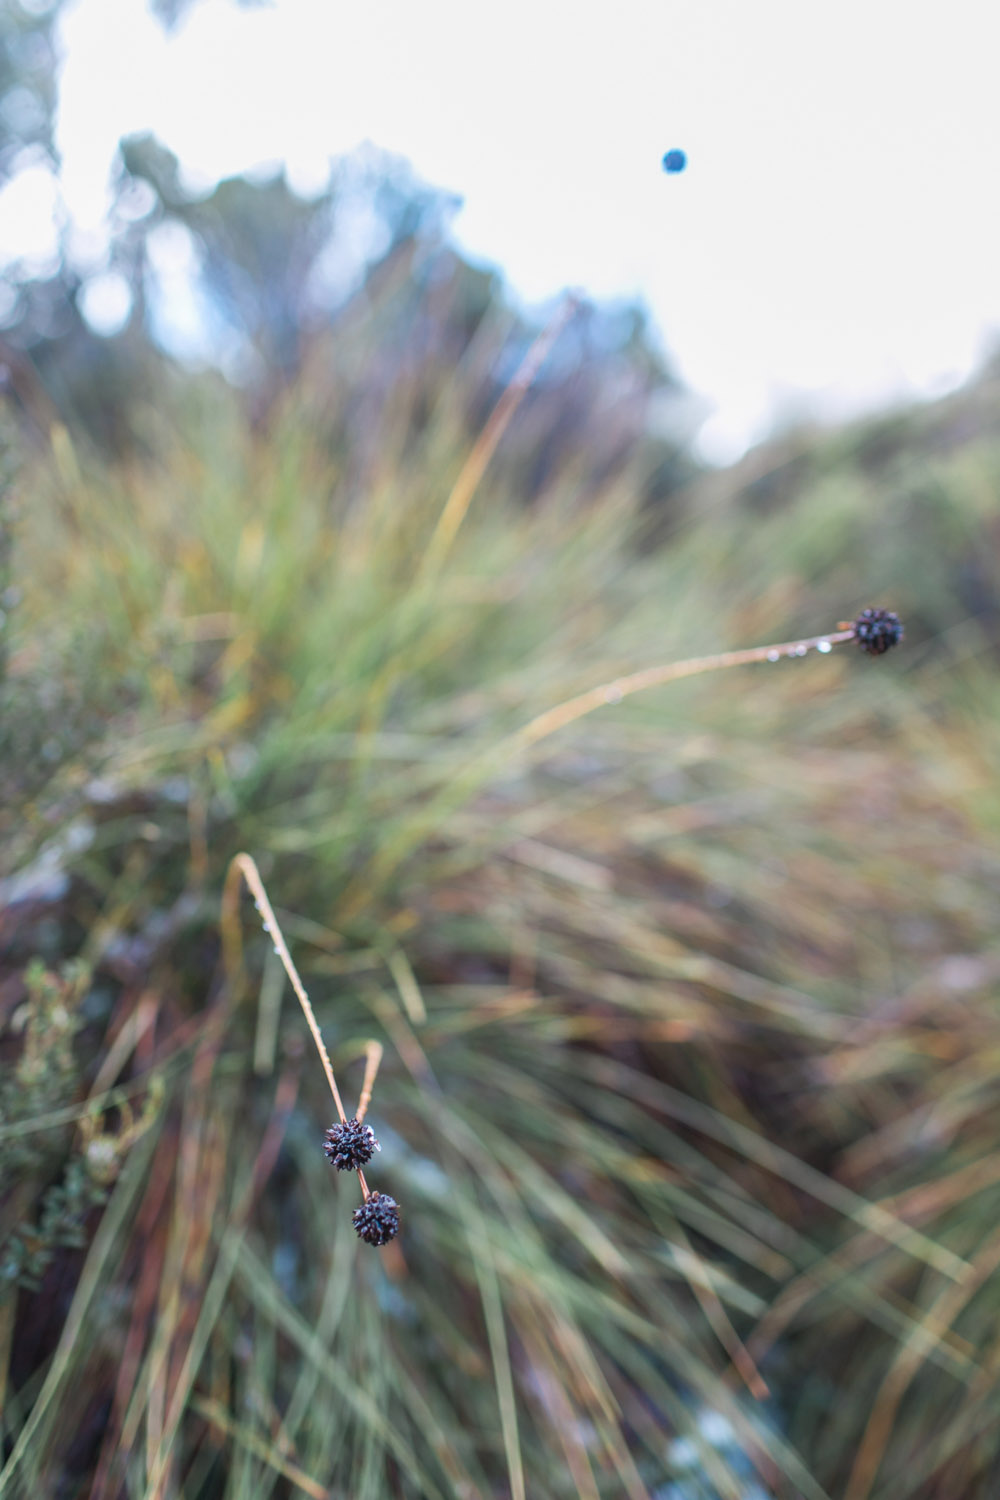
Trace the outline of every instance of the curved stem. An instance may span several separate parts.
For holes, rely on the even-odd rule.
[[[372,1040],[366,1044],[366,1064],[361,1093],[355,1117],[359,1122],[363,1122],[366,1113],[370,1102],[375,1081],[383,1056],[383,1048],[380,1042]]]
[[[777,644],[734,650],[655,666],[613,679],[543,711],[493,746],[473,757],[438,794],[427,799],[419,815],[390,843],[375,855],[370,869],[345,892],[340,909],[343,921],[350,921],[370,898],[372,892],[432,829],[444,810],[455,807],[504,760],[534,745],[566,725],[602,707],[616,704],[636,692],[715,670],[790,657],[803,657],[812,649],[824,651],[857,638],[853,624],[821,635]]]
[[[536,743],[565,725],[603,706],[616,704],[631,694],[687,677],[740,665],[806,655],[810,649],[828,648],[855,639],[855,632],[852,628],[790,642],[736,650],[650,667],[599,685],[542,712],[511,735],[507,744],[525,746]]]

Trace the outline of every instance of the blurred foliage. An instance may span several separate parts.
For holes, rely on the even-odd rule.
[[[68,221],[59,227],[59,248],[51,262],[24,261],[5,268],[9,305],[0,302],[0,377],[25,429],[41,439],[55,418],[71,422],[111,455],[124,456],[145,442],[136,424],[175,377],[171,356],[223,370],[245,393],[258,421],[311,361],[332,358],[361,320],[371,347],[365,354],[365,386],[351,367],[355,404],[371,416],[391,388],[404,386],[393,365],[451,368],[468,354],[473,362],[473,396],[463,417],[470,442],[535,330],[531,320],[514,311],[496,273],[470,265],[447,242],[447,229],[459,200],[420,182],[405,162],[369,147],[331,164],[326,188],[307,199],[291,191],[283,172],[223,180],[208,195],[191,186],[174,155],[150,135],[123,139],[110,188],[104,252],[78,242]],[[543,385],[523,415],[525,499],[538,494],[582,434],[599,420],[606,435],[608,473],[622,465],[632,444],[647,441],[654,411],[662,436],[648,450],[648,497],[654,501],[676,490],[694,470],[686,455],[685,402],[640,308],[590,307],[550,361]],[[57,97],[57,24],[62,5],[0,0],[0,130],[0,180],[40,163],[58,178],[53,126]],[[96,280],[114,278],[130,309],[120,332],[100,335],[86,319],[87,297]],[[167,27],[179,23],[189,6],[167,3],[152,8]],[[413,415],[416,441],[430,414],[418,406]],[[425,380],[419,400],[433,402],[433,385]],[[366,315],[370,302],[381,309],[378,321]],[[199,327],[192,345],[191,317]]]
[[[196,361],[220,366],[242,390],[260,422],[305,367],[329,363],[338,381],[349,371],[353,423],[360,411],[372,435],[382,419],[382,403],[415,386],[419,393],[411,415],[414,443],[431,418],[436,382],[443,384],[458,361],[470,361],[469,399],[454,413],[470,442],[538,329],[513,308],[498,275],[469,263],[447,243],[446,229],[457,202],[417,181],[405,163],[369,149],[332,164],[327,189],[308,201],[291,192],[283,174],[224,180],[206,197],[186,188],[177,158],[149,136],[123,140],[109,221],[108,266],[129,288],[132,312],[121,334],[103,338],[89,330],[80,308],[86,278],[68,253],[54,278],[24,280],[0,347],[22,416],[37,433],[46,430],[55,411],[86,431],[106,452],[122,455],[144,445],[141,418],[176,374],[165,354],[184,341],[172,306],[176,293],[161,271],[164,261],[184,265],[185,295],[194,299],[203,333]],[[686,453],[686,401],[640,308],[587,306],[561,341],[520,419],[525,459],[521,476],[526,500],[538,495],[585,433],[599,421],[606,446],[604,467],[594,459],[591,471],[599,483],[624,465],[634,445],[642,445],[647,458],[647,497],[652,503],[674,492],[695,470]],[[650,437],[654,412],[662,435]],[[358,329],[366,343],[359,366]]]
[[[55,123],[58,99],[58,24],[68,0],[0,0],[0,187],[27,164],[41,161],[56,166]],[[198,0],[151,0],[150,10],[168,30],[178,24]],[[236,0],[247,9],[261,0]]]
[[[71,1040],[80,1023],[78,1010],[89,976],[81,964],[67,964],[61,978],[49,973],[36,960],[25,972],[26,1000],[11,1016],[10,1032],[22,1038],[17,1063],[0,1084],[0,1124],[8,1133],[0,1141],[0,1177],[7,1181],[43,1176],[53,1146],[52,1134],[18,1135],[17,1126],[30,1124],[61,1104],[71,1103],[79,1084]],[[88,1211],[103,1199],[103,1190],[93,1183],[81,1159],[69,1160],[62,1179],[43,1190],[37,1223],[25,1223],[20,1214],[8,1221],[0,1238],[0,1300],[16,1285],[35,1287],[59,1247],[85,1244],[84,1225]]]
[[[70,1496],[616,1497],[702,1500],[988,1500],[1000,1486],[997,1433],[1000,1144],[996,1106],[1000,781],[997,371],[946,401],[825,432],[793,432],[725,473],[701,473],[684,452],[681,393],[638,309],[575,307],[477,484],[465,476],[536,332],[491,271],[468,264],[446,241],[450,202],[380,158],[345,161],[309,203],[277,176],[194,194],[162,145],[136,138],[122,144],[108,259],[133,292],[132,320],[116,339],[97,339],[78,310],[79,269],[24,281],[2,355],[9,377],[0,512],[0,1492]],[[241,848],[257,857],[350,1101],[371,1039],[386,1049],[369,1117],[382,1144],[370,1181],[402,1204],[402,1236],[376,1253],[352,1234],[357,1185],[334,1177],[320,1147],[332,1110],[318,1063],[250,902],[219,917],[227,866]],[[882,663],[849,650],[686,681],[605,709],[526,750],[511,735],[535,714],[587,687],[664,660],[822,631],[871,603],[899,610],[906,646]],[[157,347],[157,265],[164,243],[186,249],[224,369],[187,370]],[[0,103],[32,34],[41,116],[23,107],[20,144],[51,154],[52,11],[6,1]]]
[[[592,314],[578,312],[510,427],[449,550],[433,554],[430,540],[479,424],[523,355],[523,334],[490,285],[460,265],[431,278],[412,243],[387,257],[262,413],[216,376],[172,377],[133,419],[142,449],[111,465],[60,427],[16,477],[8,678],[47,751],[29,767],[6,764],[0,933],[0,1016],[15,1071],[30,961],[84,959],[91,974],[64,1087],[0,1127],[2,1143],[42,1154],[3,1179],[5,1224],[45,1250],[1,1315],[7,1486],[81,1494],[494,1496],[979,1497],[995,1490],[997,1192],[997,803],[995,441],[992,379],[934,408],[825,435],[794,435],[729,472],[690,479],[665,542],[644,500],[651,451],[621,446],[591,367]],[[370,1181],[402,1204],[403,1234],[382,1252],[358,1244],[349,1221],[358,1193],[333,1175],[320,1150],[331,1102],[266,938],[247,920],[244,953],[220,946],[219,897],[229,859],[242,847],[256,854],[350,1101],[369,1038],[386,1047],[370,1116],[383,1147]],[[869,602],[898,607],[909,627],[903,651],[876,664],[850,650],[686,683],[610,708],[513,758],[507,736],[536,712],[588,685],[663,659],[821,630]],[[552,425],[555,452],[532,480],[543,424]],[[45,693],[88,714],[45,719]]]
[[[376,152],[362,152],[331,167],[329,187],[308,201],[292,192],[281,172],[252,180],[241,176],[223,181],[207,196],[196,196],[185,188],[178,160],[150,135],[123,140],[118,192],[127,197],[143,186],[153,194],[132,234],[139,260],[152,224],[184,228],[196,243],[199,269],[207,299],[231,333],[250,342],[258,371],[268,367],[272,378],[285,379],[300,369],[303,340],[330,314],[338,293],[329,294],[317,274],[321,257],[340,248],[348,276],[363,272],[365,249],[382,252],[401,242],[438,234],[453,200],[421,185],[403,163]],[[340,221],[363,214],[371,216],[364,235],[354,230]]]

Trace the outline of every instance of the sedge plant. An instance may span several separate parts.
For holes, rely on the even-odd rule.
[[[14,560],[28,593],[10,653],[25,690],[36,676],[81,685],[111,729],[69,748],[74,718],[39,691],[39,749],[14,766],[27,793],[2,811],[9,860],[33,895],[10,964],[57,938],[92,966],[74,1080],[38,1119],[8,1121],[9,1140],[40,1142],[75,1113],[93,1078],[127,1087],[140,1137],[112,1097],[102,1131],[130,1144],[75,1248],[63,1247],[6,1311],[8,1484],[100,1494],[442,1496],[644,1497],[681,1482],[735,1500],[756,1486],[770,1496],[967,1493],[988,1457],[992,1015],[974,965],[990,940],[981,740],[952,735],[917,673],[848,675],[844,647],[889,642],[888,616],[727,658],[715,645],[794,632],[773,622],[814,617],[835,619],[838,598],[910,596],[888,553],[859,566],[858,527],[878,509],[853,495],[748,526],[740,559],[726,561],[727,528],[693,522],[653,557],[631,553],[623,485],[582,518],[560,496],[530,515],[505,487],[503,442],[478,478],[445,443],[443,398],[430,449],[398,449],[388,423],[361,503],[340,502],[334,454],[318,452],[290,404],[268,441],[243,431],[222,400],[208,423],[143,472],[71,464],[37,478]],[[365,1068],[354,1126],[279,1014],[284,948],[338,1070]],[[250,1006],[234,948],[247,849],[282,902],[246,955],[259,995]],[[377,1256],[352,1223],[375,1163],[406,1220]],[[701,693],[718,667],[755,662],[749,694]],[[360,1202],[330,1214],[331,1180],[350,1188],[357,1170]],[[649,666],[649,641],[674,641],[678,662]],[[959,999],[941,1026],[937,968]],[[220,965],[215,897],[228,867]],[[676,681],[666,707],[640,690]],[[324,1137],[320,1083],[337,1115]],[[379,1057],[377,1133],[367,1126]],[[732,1434],[722,1451],[704,1414]],[[772,658],[823,657],[780,671]]]
[[[235,855],[229,867],[223,899],[224,928],[233,933],[237,924],[234,908],[239,881],[244,881],[300,1006],[321,1063],[339,1120],[324,1135],[323,1147],[328,1159],[338,1170],[356,1170],[364,1201],[352,1216],[359,1238],[380,1247],[396,1237],[400,1227],[399,1205],[390,1195],[369,1189],[363,1170],[380,1146],[371,1127],[364,1121],[383,1054],[382,1044],[372,1041],[366,1045],[366,1070],[356,1114],[348,1118],[313,1008],[293,960],[254,859],[245,852]],[[836,631],[820,636],[694,658],[643,670],[589,690],[535,717],[509,740],[510,750],[525,749],[603,705],[616,704],[634,693],[702,673],[761,662],[804,657],[812,648],[826,655],[837,645],[854,641],[868,656],[880,657],[903,639],[904,629],[896,613],[877,606],[864,609],[852,623],[842,622]],[[767,1393],[754,1371],[749,1384]],[[230,967],[235,968],[234,941],[230,937]]]

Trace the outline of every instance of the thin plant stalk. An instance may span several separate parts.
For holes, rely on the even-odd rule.
[[[429,798],[421,812],[395,840],[375,855],[365,882],[347,890],[341,908],[344,920],[350,920],[364,907],[381,882],[417,847],[445,810],[459,804],[474,787],[499,764],[542,741],[565,726],[602,707],[617,704],[635,693],[707,672],[756,663],[806,656],[811,649],[826,653],[837,645],[857,640],[856,626],[844,626],[832,632],[782,643],[740,649],[653,666],[611,680],[572,697],[540,713],[504,739],[470,761],[436,797]]]
[[[373,1040],[366,1043],[366,1064],[361,1093],[355,1118],[360,1122],[364,1120],[371,1098],[374,1085],[383,1056],[383,1048],[380,1042]]]
[[[568,296],[550,322],[535,339],[514,375],[502,393],[467,457],[440,514],[420,566],[420,575],[424,580],[434,575],[442,564],[466,515],[477,488],[490,461],[510,423],[558,337],[577,308],[577,298]]]
[[[514,749],[533,745],[570,723],[601,707],[616,704],[632,694],[677,680],[715,670],[790,657],[803,657],[812,649],[828,652],[835,645],[855,640],[855,631],[853,627],[831,633],[784,643],[740,649],[646,668],[592,688],[544,711],[524,725],[504,742],[504,746]]]
[[[239,853],[232,860],[230,870],[235,869],[242,875],[262,917],[264,930],[270,937],[302,1009],[322,1064],[338,1115],[342,1123],[346,1123],[347,1118],[328,1054],[309,999],[290,954],[254,860],[249,854]]]
[[[548,324],[537,336],[496,403],[465,461],[442,508],[416,572],[417,583],[425,588],[435,582],[469,510],[480,482],[507,429],[556,341],[578,305],[575,297],[568,295]],[[356,773],[364,769],[375,728],[381,717],[387,697],[399,667],[397,650],[393,649],[372,682],[366,710],[359,727],[359,751],[355,764]]]
[[[262,917],[264,930],[272,939],[274,947],[299,1002],[321,1061],[329,1088],[341,1123],[347,1124],[347,1117],[333,1070],[312,1006],[291,956],[254,860],[249,854],[240,853],[231,861],[226,885],[242,876]],[[366,1110],[383,1050],[379,1043],[369,1044],[378,1048],[377,1056],[370,1051],[362,1093]],[[366,1202],[370,1194],[363,1172],[358,1168],[357,1175]]]

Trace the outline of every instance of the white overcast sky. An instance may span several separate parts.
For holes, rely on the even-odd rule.
[[[167,40],[138,0],[79,0],[63,26],[66,52],[59,133],[67,207],[84,223],[99,217],[118,136],[151,129],[205,182],[266,162],[285,161],[293,184],[317,188],[329,158],[366,140],[409,159],[420,177],[465,199],[454,232],[466,252],[502,267],[517,294],[534,304],[573,284],[600,298],[638,294],[646,301],[683,378],[715,405],[702,437],[706,456],[727,458],[764,433],[771,417],[811,401],[833,416],[907,392],[934,395],[969,373],[1000,336],[1000,6],[989,0],[627,0],[505,0],[501,6],[463,0],[277,0],[268,8],[242,12],[222,0],[201,0],[178,33]],[[660,156],[675,145],[689,154],[686,173],[663,175]]]

